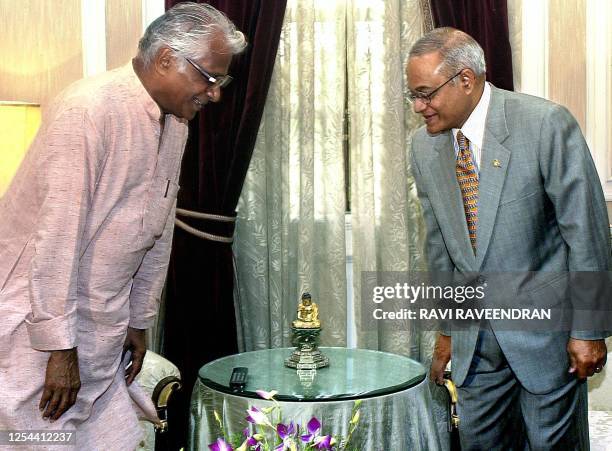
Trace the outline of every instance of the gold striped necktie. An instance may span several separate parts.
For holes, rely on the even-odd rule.
[[[463,200],[465,213],[470,240],[474,253],[476,253],[476,236],[478,217],[478,194],[479,192],[478,177],[472,157],[472,153],[470,149],[469,141],[460,130],[457,134],[457,141],[459,146],[459,150],[456,161],[456,173]]]

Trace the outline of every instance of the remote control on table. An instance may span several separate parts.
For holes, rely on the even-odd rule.
[[[229,386],[232,391],[243,391],[246,385],[247,378],[248,372],[248,368],[244,367],[234,367],[232,373],[230,380]]]

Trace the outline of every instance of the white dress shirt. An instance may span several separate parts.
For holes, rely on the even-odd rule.
[[[484,134],[486,118],[490,101],[491,93],[491,89],[489,83],[485,81],[484,91],[477,105],[461,128],[462,129],[454,128],[452,129],[455,154],[457,157],[459,150],[459,146],[457,140],[457,134],[460,129],[464,135],[469,141],[473,159],[477,174],[479,174],[479,169],[482,153],[482,146]]]

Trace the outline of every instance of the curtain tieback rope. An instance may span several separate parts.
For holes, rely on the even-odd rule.
[[[201,231],[187,224],[178,218],[178,216],[182,216],[200,219],[212,220],[222,222],[236,223],[236,217],[226,216],[206,213],[202,213],[185,209],[177,208],[176,211],[175,225],[183,230],[200,238],[212,241],[226,243],[233,243],[233,237],[228,237],[216,235]]]
[[[236,217],[225,216],[221,215],[205,213],[202,213],[190,210],[180,208],[176,208],[176,212],[177,216],[182,216],[191,217],[199,219],[205,219],[214,220],[222,222],[236,222]]]

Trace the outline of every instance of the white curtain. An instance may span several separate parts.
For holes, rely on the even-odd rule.
[[[294,319],[300,294],[308,290],[318,304],[323,325],[322,345],[346,346],[347,323],[355,321],[358,346],[395,352],[423,360],[430,347],[430,337],[409,328],[400,332],[390,332],[382,322],[376,330],[363,330],[360,326],[361,305],[360,280],[362,271],[407,271],[421,268],[422,223],[407,159],[411,132],[420,124],[405,100],[404,64],[408,48],[423,33],[419,0],[289,0],[269,95],[253,157],[240,202],[235,246],[237,273],[237,300],[243,349],[247,350],[290,345],[290,321]],[[353,317],[347,317],[346,299],[345,194],[343,122],[346,98],[350,126],[348,134],[353,261]]]
[[[260,130],[238,208],[239,213],[234,247],[237,273],[237,302],[240,315],[239,328],[242,333],[242,349],[249,350],[290,345],[290,322],[295,319],[298,300],[303,292],[310,292],[323,320],[322,344],[343,346],[346,342],[346,285],[344,224],[345,202],[345,186],[343,150],[343,116],[345,92],[345,3],[327,0],[289,0],[271,84]]]
[[[408,166],[411,134],[421,123],[406,100],[405,63],[410,46],[422,35],[423,25],[418,0],[357,1],[351,3],[348,16],[348,93],[350,117],[351,180],[354,263],[354,298],[359,346],[393,352],[424,360],[431,347],[432,334],[423,334],[413,328],[411,322],[404,323],[405,329],[395,332],[388,322],[379,321],[377,330],[368,330],[360,327],[362,307],[372,299],[361,299],[361,275],[363,271],[416,271],[424,269],[421,249],[424,231],[414,185]]]

